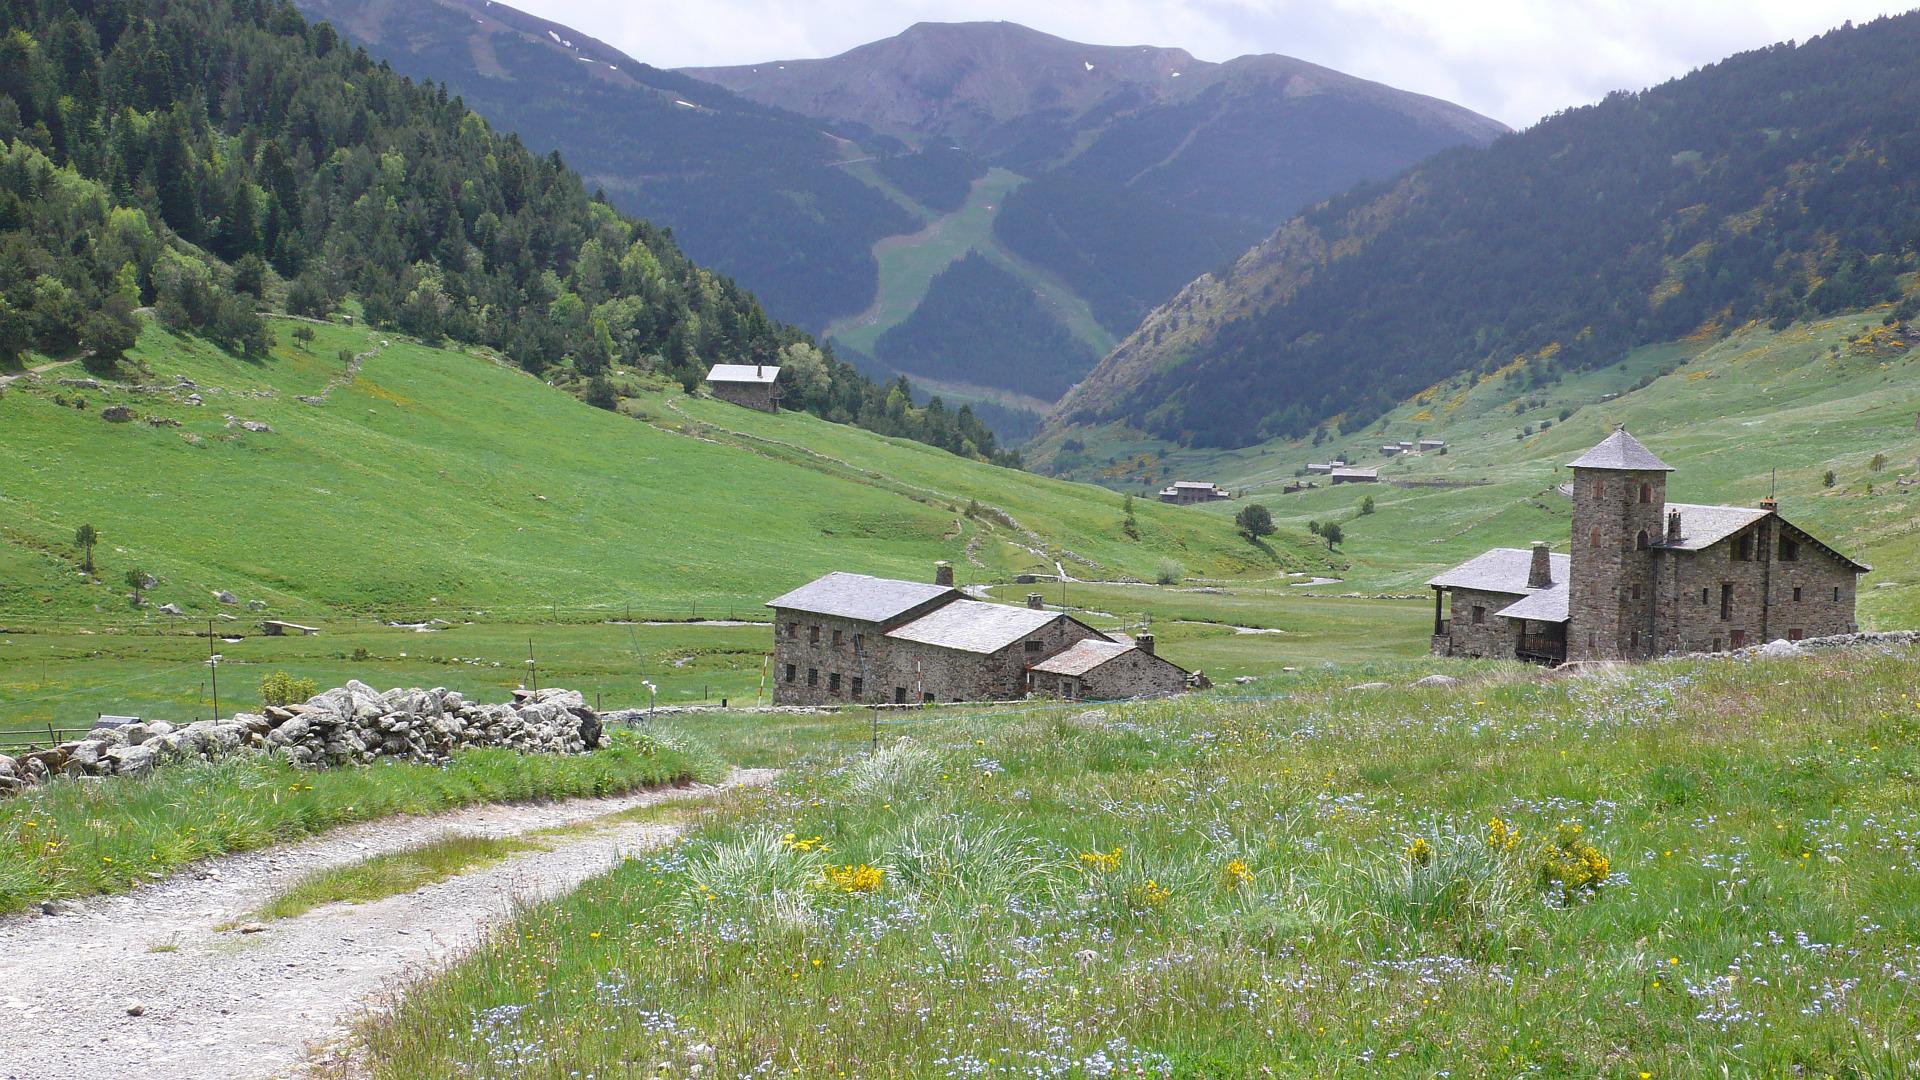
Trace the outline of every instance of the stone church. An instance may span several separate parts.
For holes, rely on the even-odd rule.
[[[1771,497],[1756,508],[1670,503],[1666,499],[1667,465],[1622,428],[1572,462],[1572,552],[1556,555],[1541,541],[1528,550],[1497,548],[1429,580],[1436,598],[1431,652],[1438,655],[1521,659],[1548,664],[1584,660],[1638,660],[1673,654],[1734,650],[1782,638],[1789,640],[1854,632],[1856,578],[1870,569],[1786,520]]]

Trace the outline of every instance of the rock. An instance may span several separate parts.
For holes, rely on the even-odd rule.
[[[270,425],[259,422],[248,421],[240,423],[240,427],[244,430],[254,433],[274,433],[274,429]]]
[[[93,378],[63,378],[56,381],[59,385],[79,389],[97,391],[102,390],[102,384]]]
[[[1239,676],[1232,681],[1237,685],[1243,686],[1252,684],[1255,680],[1252,676]]]
[[[267,610],[268,606],[264,601],[256,600],[252,600],[247,603],[248,610],[254,612],[263,612]]]
[[[1376,681],[1353,685],[1347,688],[1350,691],[1369,691],[1389,688],[1389,684],[1385,682],[1380,682]]]
[[[1772,658],[1779,658],[1797,656],[1803,652],[1801,646],[1785,639],[1776,639],[1755,649],[1754,654],[1761,657]]]
[[[144,1004],[135,1000],[127,1006],[125,1011],[127,1016],[137,1018],[143,1016],[146,1010]]]
[[[172,616],[179,616],[184,615],[184,611],[175,604],[171,603],[167,603],[159,606],[157,610],[159,613]]]
[[[57,916],[72,913],[77,907],[71,900],[46,900],[41,903],[40,907],[43,915],[48,916]]]
[[[217,602],[223,605],[234,605],[239,602],[237,596],[229,591],[221,590],[214,593],[213,595]]]
[[[256,934],[265,932],[270,928],[264,924],[257,922],[249,922],[239,927],[239,933],[246,935]]]
[[[113,405],[103,408],[100,412],[101,419],[111,423],[126,423],[135,419],[135,414],[131,407],[123,405]]]
[[[1456,686],[1460,684],[1460,680],[1450,676],[1439,674],[1434,674],[1415,681],[1412,686],[1418,688],[1435,688]]]
[[[111,763],[109,771],[115,775],[125,776],[142,774],[152,768],[159,757],[158,748],[142,745],[129,745],[108,750],[103,758]]]

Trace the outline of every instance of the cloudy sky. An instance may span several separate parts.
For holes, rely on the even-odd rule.
[[[1737,51],[1787,39],[1802,40],[1850,19],[1859,22],[1903,8],[1868,0],[1292,0],[681,0],[507,0],[516,6],[574,27],[659,67],[718,65],[829,55],[896,33],[915,21],[1012,20],[1061,36],[1097,44],[1182,46],[1203,59],[1220,60],[1247,53],[1277,52],[1454,101],[1521,128],[1561,108],[1593,102],[1612,89],[1641,89]]]

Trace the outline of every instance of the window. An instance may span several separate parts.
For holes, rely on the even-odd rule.
[[[1730,632],[1730,648],[1737,650],[1745,647],[1746,637],[1744,630],[1734,630]]]
[[[1597,476],[1593,479],[1592,492],[1595,498],[1603,497],[1605,493],[1605,487],[1604,478]]]
[[[1594,527],[1590,533],[1590,547],[1594,549],[1599,549],[1602,545],[1601,531],[1598,527]]]
[[[1073,700],[1077,695],[1077,689],[1073,680],[1069,679],[1062,679],[1060,684],[1061,696],[1066,700]]]
[[[1730,620],[1732,611],[1734,585],[1729,582],[1723,582],[1721,586],[1720,599],[1720,619],[1725,620]]]
[[[864,690],[864,678],[860,676],[854,676],[851,681],[851,695],[856,699],[860,698],[863,694]]]
[[[809,669],[807,679],[807,683],[809,687],[818,687],[818,669]]]
[[[840,628],[835,628],[832,632],[831,642],[833,647],[840,647],[843,642],[843,630]]]
[[[1631,599],[1638,600],[1642,599],[1642,585],[1639,583],[1634,583],[1631,587]]]
[[[1788,537],[1782,536],[1779,541],[1779,559],[1784,562],[1797,561],[1798,546],[1796,542]]]
[[[894,697],[893,699],[895,704],[905,704],[907,692],[905,687],[896,687],[894,690]]]
[[[936,698],[934,694],[930,692],[926,692],[922,694],[923,704],[931,704],[935,702]]]
[[[821,638],[821,628],[818,624],[810,626],[810,632],[809,639],[811,644],[819,645]]]
[[[1803,639],[1804,634],[1802,628],[1789,628],[1787,637],[1789,641],[1799,641]]]
[[[795,681],[797,672],[796,664],[787,664],[785,668],[785,681],[791,683]]]
[[[1025,652],[1030,654],[1039,653],[1044,647],[1043,641],[1035,640],[1027,640],[1024,644]]]
[[[828,688],[830,693],[835,694],[839,694],[841,687],[841,675],[838,673],[830,673],[828,679]]]
[[[786,636],[790,639],[797,640],[799,636],[799,625],[796,621],[787,623]]]
[[[1649,546],[1649,536],[1647,530],[1640,530],[1637,536],[1636,545],[1636,550],[1646,550]]]
[[[1723,651],[1722,642],[1720,637],[1713,638],[1710,651],[1716,653]]]
[[[1798,602],[1802,601],[1802,587],[1797,586],[1792,589],[1792,598],[1794,602]]]
[[[1702,587],[1701,592],[1701,602],[1703,606],[1707,605],[1709,602],[1709,589],[1706,587]]]
[[[1652,490],[1650,484],[1644,482],[1640,485],[1639,492],[1639,502],[1642,504],[1650,504],[1652,501]]]
[[[1835,586],[1832,591],[1832,597],[1834,602],[1840,602],[1841,598],[1841,587]]]
[[[1472,608],[1472,622],[1475,626],[1484,624],[1486,607],[1477,605]]]
[[[1753,555],[1753,538],[1751,534],[1741,536],[1737,541],[1732,552],[1732,557],[1738,561],[1752,561]]]
[[[1637,629],[1630,632],[1630,648],[1634,651],[1638,651],[1640,647],[1640,634]]]

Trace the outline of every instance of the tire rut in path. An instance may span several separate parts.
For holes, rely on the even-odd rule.
[[[426,818],[393,819],[342,829],[294,844],[215,859],[131,895],[84,900],[69,915],[0,918],[0,1079],[278,1077],[298,1072],[311,1046],[335,1040],[384,988],[464,952],[517,901],[552,898],[613,867],[629,852],[657,847],[685,828],[661,821],[612,823],[552,841],[551,850],[534,851],[410,893],[362,905],[332,904],[250,934],[220,930],[311,871],[353,862],[452,833],[509,836],[584,822],[636,807],[699,798],[725,788],[767,784],[776,772],[740,769],[718,787],[696,786],[547,804],[488,805]],[[140,1017],[127,1015],[135,1001],[144,1008]]]

